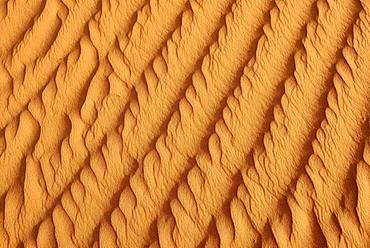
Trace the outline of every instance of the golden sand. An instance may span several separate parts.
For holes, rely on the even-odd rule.
[[[370,247],[370,1],[363,0],[46,0],[4,0],[0,4],[0,247],[64,247],[226,247]]]

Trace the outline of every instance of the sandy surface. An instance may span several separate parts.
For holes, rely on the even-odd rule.
[[[370,2],[365,0],[102,0],[0,0],[0,247],[243,247],[370,247]]]

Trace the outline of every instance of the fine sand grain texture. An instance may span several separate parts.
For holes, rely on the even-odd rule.
[[[370,0],[0,0],[0,248],[149,247],[290,247],[294,248],[323,247],[370,247]]]

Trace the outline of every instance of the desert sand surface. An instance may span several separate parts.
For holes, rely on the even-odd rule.
[[[47,0],[0,0],[0,248],[99,247],[293,247],[370,247],[370,0]]]

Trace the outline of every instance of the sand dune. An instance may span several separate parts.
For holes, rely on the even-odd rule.
[[[0,2],[0,247],[324,247],[370,247],[370,2],[362,0],[138,0],[10,0]]]

